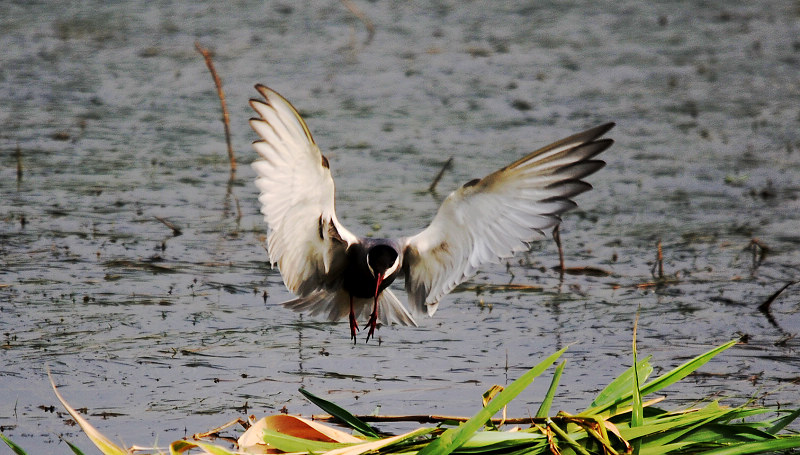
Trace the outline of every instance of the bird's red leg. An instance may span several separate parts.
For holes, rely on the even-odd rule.
[[[374,337],[374,332],[377,324],[378,316],[378,301],[380,290],[380,286],[383,279],[383,274],[379,272],[377,279],[376,289],[375,291],[373,311],[367,324],[369,328],[368,335],[366,341],[369,341],[370,337]]]
[[[354,311],[353,302],[353,298],[351,294],[350,299],[350,309],[349,318],[351,334],[351,338],[356,344],[356,333],[358,330],[358,326],[355,315]]]

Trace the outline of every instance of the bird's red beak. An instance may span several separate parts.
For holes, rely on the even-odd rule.
[[[384,273],[378,273],[377,277],[376,278],[376,287],[374,296],[376,303],[378,298],[381,284],[384,278]]]

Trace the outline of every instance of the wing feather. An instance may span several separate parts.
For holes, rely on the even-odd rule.
[[[609,139],[598,139],[613,127],[614,123],[608,123],[569,137],[542,148],[479,180],[471,181],[449,195],[442,204],[430,225],[423,231],[405,240],[404,263],[405,284],[410,306],[417,312],[433,315],[441,298],[465,279],[475,274],[482,265],[495,262],[527,249],[530,242],[544,237],[543,231],[559,224],[561,214],[577,206],[570,198],[592,188],[590,184],[580,180],[605,166],[605,162],[592,159],[614,143]]]
[[[255,183],[260,192],[261,211],[267,224],[267,246],[271,262],[278,265],[287,288],[299,296],[308,296],[321,289],[333,289],[340,282],[346,247],[358,239],[340,224],[335,213],[334,184],[327,161],[315,143],[306,124],[294,107],[276,92],[262,85],[256,85],[263,98],[250,100],[250,104],[259,116],[250,120],[250,125],[261,138],[252,145],[261,158],[251,164],[257,175]]]

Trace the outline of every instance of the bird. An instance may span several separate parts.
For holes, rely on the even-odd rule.
[[[613,144],[613,139],[601,138],[616,124],[606,123],[547,145],[488,175],[468,181],[446,197],[428,226],[414,235],[398,238],[374,238],[357,236],[343,226],[335,212],[335,190],[329,162],[316,143],[308,126],[296,108],[280,94],[264,85],[256,84],[260,98],[251,98],[249,104],[257,115],[248,122],[259,138],[251,144],[259,156],[251,165],[256,174],[255,185],[260,193],[258,197],[266,226],[266,246],[271,266],[277,265],[285,285],[297,297],[282,304],[287,308],[334,321],[349,317],[351,341],[357,343],[358,321],[369,313],[366,342],[373,338],[377,323],[417,326],[414,317],[388,287],[397,279],[403,278],[408,304],[415,316],[434,315],[442,298],[462,282],[476,274],[479,268],[528,250],[530,242],[544,238],[544,230],[558,227],[563,213],[578,206],[571,198],[593,188],[582,179],[605,167],[605,161],[594,158]]]

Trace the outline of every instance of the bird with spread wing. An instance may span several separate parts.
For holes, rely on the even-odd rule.
[[[545,230],[555,228],[561,221],[560,215],[578,205],[571,198],[592,188],[583,178],[601,169],[606,163],[594,158],[614,143],[611,139],[600,138],[615,125],[607,123],[550,144],[482,178],[469,181],[448,196],[427,228],[410,237],[387,239],[362,238],[353,234],[340,223],[335,212],[334,184],[329,163],[315,142],[307,125],[298,112],[284,97],[264,85],[256,85],[263,99],[250,99],[250,105],[259,116],[250,120],[250,125],[261,138],[252,144],[260,158],[253,163],[261,208],[267,227],[267,247],[271,264],[277,264],[286,287],[298,297],[282,304],[288,308],[333,320],[349,317],[351,339],[356,340],[359,317],[369,316],[367,340],[373,336],[378,322],[416,326],[415,319],[388,287],[398,278],[404,278],[410,308],[415,315],[434,314],[442,297],[485,265],[527,250],[529,242],[543,238]]]

